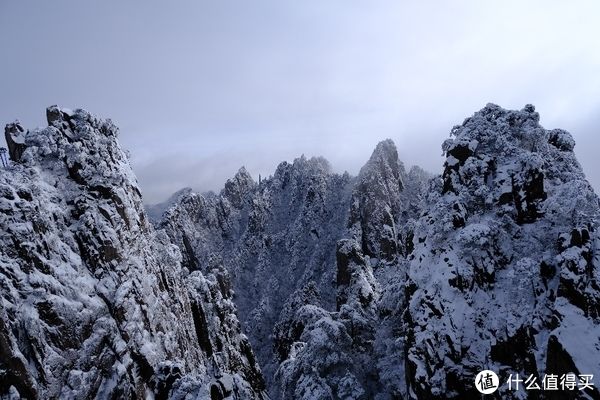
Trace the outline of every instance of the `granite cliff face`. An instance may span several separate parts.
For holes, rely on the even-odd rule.
[[[182,268],[180,250],[171,244],[164,232],[158,232],[148,223],[137,184],[126,156],[117,143],[117,130],[111,122],[100,120],[82,110],[72,112],[51,107],[47,110],[48,128],[28,132],[17,123],[6,126],[6,137],[12,163],[0,175],[0,397],[32,398],[183,398],[189,394],[204,398],[263,398],[263,379],[246,337],[240,332],[226,272],[219,270],[205,275]]]
[[[505,383],[510,375],[533,376],[540,382],[545,374],[597,374],[600,369],[600,238],[598,232],[599,202],[574,155],[574,141],[567,131],[543,129],[532,105],[513,112],[490,104],[454,128],[443,146],[445,159],[441,175],[433,176],[417,167],[406,170],[391,139],[380,143],[357,177],[334,173],[323,158],[302,158],[280,164],[273,175],[256,183],[243,167],[218,194],[199,194],[187,189],[152,210],[154,226],[148,221],[137,184],[111,122],[99,120],[86,112],[48,108],[48,128],[28,132],[17,123],[7,125],[5,133],[12,163],[0,176],[0,398],[128,398],[267,399],[337,399],[413,399],[480,398],[473,381],[479,370],[490,369],[499,374],[502,386],[489,398],[600,398],[597,388],[547,393],[509,390]]]

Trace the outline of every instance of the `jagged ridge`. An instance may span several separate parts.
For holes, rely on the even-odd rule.
[[[446,159],[442,176],[432,177],[415,167],[406,174],[391,140],[382,142],[356,179],[350,178],[335,194],[324,196],[325,190],[298,191],[330,176],[295,173],[291,188],[281,172],[289,170],[290,164],[283,163],[274,177],[260,185],[247,185],[246,202],[229,213],[227,193],[208,198],[194,194],[202,212],[188,209],[185,218],[178,204],[165,216],[170,236],[187,248],[192,259],[223,258],[224,265],[235,275],[236,301],[249,305],[240,314],[254,344],[258,344],[260,360],[268,364],[267,375],[273,398],[378,398],[479,398],[472,382],[478,370],[496,369],[504,383],[509,374],[534,375],[540,380],[545,373],[594,373],[599,356],[597,216],[600,205],[573,154],[574,140],[565,130],[544,130],[532,105],[520,111],[508,111],[490,104],[451,131],[451,138],[443,144]],[[344,198],[336,223],[314,210],[322,206],[305,199]],[[324,241],[304,245],[308,237],[320,234],[319,226],[329,232],[326,262],[316,267],[313,255]],[[270,247],[272,229],[287,240]],[[277,258],[277,254],[302,254],[302,261]],[[326,282],[314,283],[314,277],[331,277],[336,294]],[[207,236],[218,237],[219,244],[206,250]],[[504,399],[518,396],[504,387],[499,393]],[[292,171],[302,171],[303,158],[292,164]],[[264,339],[273,332],[273,354]],[[303,265],[301,276],[286,267]],[[209,224],[203,216],[222,215]],[[599,394],[594,388],[585,393],[595,399]],[[577,338],[585,339],[585,346],[576,345]],[[301,199],[302,213],[293,204]],[[286,278],[298,284],[280,284]],[[274,311],[273,299],[281,306]]]
[[[280,165],[273,176],[257,184],[243,167],[218,195],[183,194],[165,213],[158,232],[147,221],[138,188],[126,157],[116,142],[117,128],[80,110],[47,109],[49,128],[28,132],[15,122],[5,130],[13,165],[0,176],[0,395],[39,398],[140,397],[265,398],[265,384],[252,349],[263,364],[270,393],[275,398],[423,399],[480,398],[472,383],[478,370],[493,369],[504,382],[509,374],[534,375],[540,380],[544,373],[593,373],[600,368],[600,317],[598,201],[573,153],[574,141],[566,131],[542,129],[533,105],[514,112],[490,104],[454,128],[443,146],[446,157],[442,175],[433,177],[416,167],[406,173],[392,141],[381,142],[357,178],[333,173],[324,158],[302,158]],[[507,399],[520,396],[503,386],[497,395]],[[595,388],[574,395],[600,398]],[[249,340],[241,332],[235,305]]]
[[[146,219],[139,190],[126,156],[117,143],[117,129],[109,120],[103,121],[82,110],[72,112],[51,106],[47,111],[49,127],[28,132],[17,123],[8,125],[5,132],[12,162],[11,166],[0,174],[0,370],[0,395],[32,398],[145,398],[152,395],[158,398],[183,398],[186,394],[215,398],[264,398],[262,376],[247,341],[240,331],[225,273],[203,275],[199,272],[189,273],[182,268],[180,252],[162,232],[155,232]]]

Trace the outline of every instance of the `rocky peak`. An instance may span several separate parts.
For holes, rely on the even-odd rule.
[[[361,170],[359,177],[368,184],[377,182],[380,177],[385,181],[397,181],[401,191],[403,184],[402,180],[406,177],[403,163],[399,159],[397,149],[394,142],[390,139],[387,139],[378,143],[369,160]]]
[[[308,158],[303,155],[300,157],[295,159],[292,165],[295,170],[300,171],[306,171],[308,175],[317,174],[327,174],[332,172],[330,163],[323,157],[312,157]]]
[[[303,304],[299,301],[291,301],[294,294],[306,287],[329,308],[335,308],[335,244],[345,230],[352,181],[349,176],[342,176],[332,172],[328,162],[321,158],[299,157],[292,163],[284,162],[279,165],[273,176],[256,185],[244,171],[227,183],[227,188],[214,198],[197,195],[197,207],[191,207],[187,198],[182,198],[177,205],[166,213],[162,224],[173,239],[184,250],[184,260],[197,260],[203,271],[209,260],[220,261],[231,274],[241,320],[270,383],[277,365],[277,356],[273,351],[275,345],[272,333],[276,323],[293,315]],[[289,340],[281,338],[280,353],[287,356]],[[231,193],[240,193],[236,201],[231,201]]]
[[[406,186],[409,186],[410,182],[415,182],[424,183],[431,179],[434,175],[426,171],[420,167],[415,165],[410,168],[408,174],[406,178]]]
[[[599,209],[597,197],[586,180],[572,150],[574,145],[571,135],[561,130],[547,130],[539,125],[539,116],[530,104],[519,110],[506,110],[491,103],[451,130],[451,137],[442,146],[447,155],[440,185],[433,185],[424,206],[425,211],[416,223],[407,284],[408,310],[405,321],[410,328],[407,333],[409,384],[419,398],[462,398],[478,395],[472,389],[472,379],[482,368],[499,371],[500,381],[505,382],[509,374],[534,375],[539,380],[546,374],[595,369],[576,347],[573,338],[585,338],[587,352],[594,352],[599,340],[577,331],[575,325],[588,332],[598,332],[598,322],[593,319],[597,309],[598,288],[592,283],[598,267],[591,254],[598,250],[592,243]],[[509,398],[513,395],[503,386],[498,396]],[[594,389],[589,395],[599,397]]]
[[[59,128],[66,128],[70,119],[73,115],[73,112],[69,109],[65,109],[61,108],[56,105],[52,105],[46,109],[46,114],[47,122],[49,126],[55,126]]]
[[[390,138],[379,143],[376,147],[367,163],[362,167],[358,176],[358,180],[357,191],[372,198],[377,198],[390,204],[400,197],[399,194],[404,188],[404,182],[406,175],[403,163],[399,159],[398,153],[395,144]]]
[[[285,161],[279,164],[275,172],[273,179],[283,189],[290,184],[292,188],[299,188],[301,189],[312,182],[321,181],[332,174],[331,167],[328,161],[322,157],[315,157],[307,158],[303,155],[295,160],[291,164]]]
[[[248,172],[245,167],[241,167],[235,175],[235,176],[227,181],[221,194],[230,201],[232,206],[239,209],[243,206],[245,200],[247,200],[252,190],[253,190],[257,187],[256,183]]]
[[[182,197],[187,195],[193,192],[192,188],[187,187],[179,190],[169,197],[166,201],[159,203],[146,206],[146,210],[150,221],[156,224],[159,223],[165,211],[178,202]]]
[[[451,136],[443,145],[447,158],[444,165],[443,182],[443,193],[453,193],[461,198],[453,207],[457,213],[455,220],[458,225],[463,224],[464,215],[458,215],[464,207],[473,210],[498,206],[502,213],[510,214],[519,224],[531,223],[543,216],[543,203],[548,195],[548,183],[557,181],[584,180],[583,173],[573,153],[574,142],[570,134],[562,130],[547,131],[539,125],[539,116],[532,104],[519,111],[510,111],[489,103],[485,108],[466,119],[463,125],[454,127]]]
[[[399,241],[399,233],[397,225],[402,211],[402,193],[406,176],[403,164],[400,160],[394,143],[389,139],[378,144],[369,160],[359,173],[358,182],[353,192],[351,214],[349,224],[356,240],[361,243],[364,254],[373,257],[381,256],[383,260],[391,263],[402,251]]]
[[[68,112],[54,106],[47,109],[49,127],[28,132],[13,123],[6,130],[13,147],[13,165],[0,175],[0,395],[33,398],[142,398],[151,395],[156,398],[181,397],[190,394],[207,399],[217,388],[223,396],[238,398],[263,398],[260,372],[248,343],[241,334],[225,279],[220,279],[218,273],[204,276],[198,272],[189,275],[181,266],[181,254],[163,232],[156,232],[146,220],[140,192],[126,155],[117,142],[117,129],[110,121],[99,119],[82,110]],[[207,348],[206,336],[210,345],[222,350],[218,356]],[[14,144],[19,144],[19,152],[14,151]]]

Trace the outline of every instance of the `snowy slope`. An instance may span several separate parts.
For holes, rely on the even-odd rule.
[[[27,133],[18,123],[7,125],[6,132],[12,163],[0,176],[0,397],[55,398],[184,398],[187,394],[205,398],[263,398],[263,380],[247,340],[240,332],[226,273],[218,272],[204,276],[199,272],[191,273],[181,266],[181,254],[164,233],[155,231],[147,221],[138,187],[126,156],[117,143],[117,129],[109,120],[103,121],[82,110],[72,112],[51,106],[47,111],[49,127]]]

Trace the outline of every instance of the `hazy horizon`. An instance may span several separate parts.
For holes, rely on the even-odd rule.
[[[534,103],[545,129],[562,128],[572,133],[577,143],[575,151],[596,193],[600,187],[600,168],[595,154],[599,141],[595,133],[600,122],[600,50],[598,46],[600,3],[588,0],[574,4],[552,1],[485,3],[464,0],[447,4],[380,2],[373,4],[343,1],[298,3],[267,1],[249,3],[186,1],[168,5],[158,1],[85,3],[61,0],[49,3],[0,2],[0,49],[6,58],[0,78],[0,123],[5,124],[19,118],[27,129],[45,125],[45,107],[54,104],[69,108],[83,108],[103,118],[111,118],[121,130],[120,142],[130,153],[146,203],[158,203],[185,186],[200,191],[217,190],[243,165],[254,177],[271,175],[279,163],[302,156],[324,156],[336,171],[356,174],[380,140],[392,138],[406,167],[417,165],[435,174],[442,169],[441,145],[453,126],[491,102],[512,110]]]

